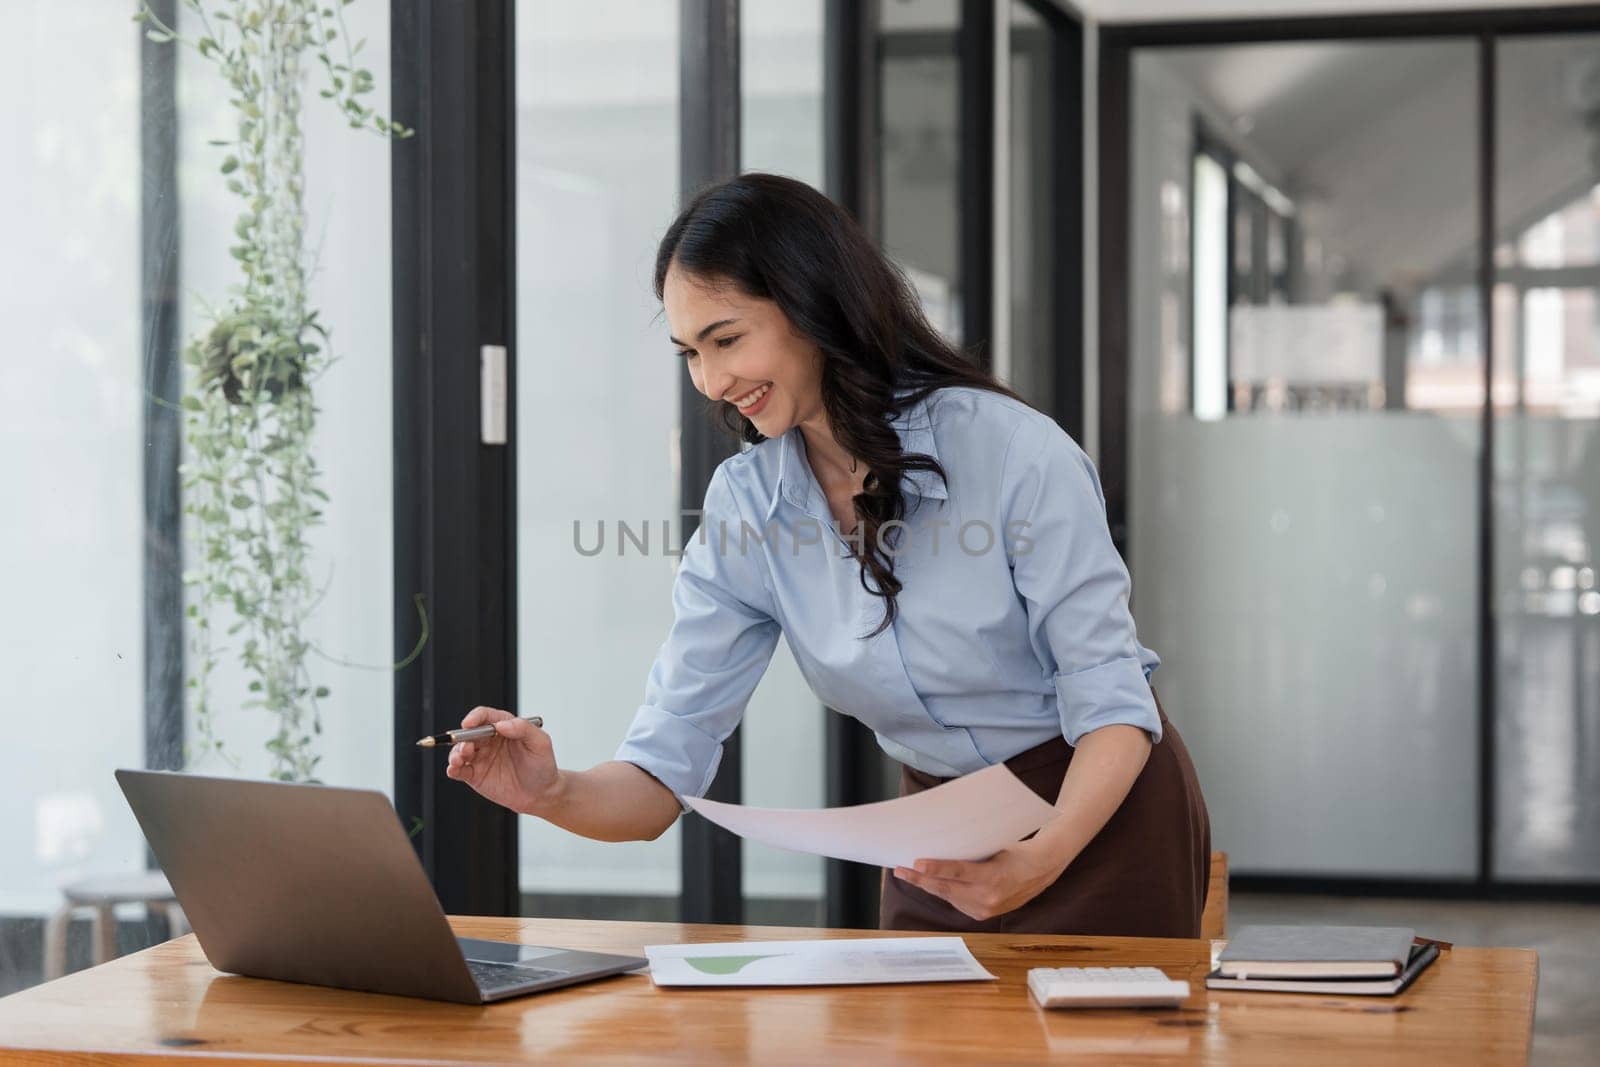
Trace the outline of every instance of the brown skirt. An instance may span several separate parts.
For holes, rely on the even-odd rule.
[[[1179,733],[1168,720],[1157,699],[1164,734],[1118,810],[1053,884],[1013,911],[978,922],[947,902],[884,872],[879,925],[884,929],[961,932],[1010,932],[1198,938],[1209,873],[1210,835],[1208,815],[1193,764]],[[1060,736],[1006,760],[1006,765],[1041,797],[1054,804],[1074,750]],[[915,794],[948,780],[902,766],[900,795]]]

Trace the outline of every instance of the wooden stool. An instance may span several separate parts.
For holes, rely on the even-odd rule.
[[[163,873],[156,871],[97,877],[81,880],[62,888],[66,901],[48,920],[45,927],[44,977],[48,982],[65,974],[67,932],[73,914],[80,909],[92,909],[93,963],[98,965],[118,956],[115,905],[129,903],[141,903],[149,910],[160,910],[165,916],[171,938],[189,932],[187,920]]]

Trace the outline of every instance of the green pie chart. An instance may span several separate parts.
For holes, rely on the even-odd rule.
[[[695,969],[705,974],[723,976],[737,973],[755,961],[771,958],[776,958],[790,954],[781,953],[777,954],[685,957],[685,962]]]

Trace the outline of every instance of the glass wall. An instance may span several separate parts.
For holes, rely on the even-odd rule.
[[[14,738],[8,771],[0,780],[0,921],[33,920],[0,945],[0,993],[39,979],[41,919],[61,903],[59,885],[89,875],[143,870],[143,842],[111,775],[114,768],[141,766],[144,760],[142,562],[143,347],[141,342],[139,40],[120,2],[66,5],[35,0],[11,10],[0,50],[5,106],[0,112],[11,162],[0,170],[0,192],[8,209],[7,239],[0,243],[0,311],[10,325],[0,368],[0,392],[11,400],[0,426],[0,479],[7,505],[0,541],[13,583],[10,608],[0,620],[0,657],[8,681],[7,722],[35,726]],[[75,721],[83,728],[55,731],[41,726]]]
[[[881,242],[885,251],[903,268],[919,292],[930,321],[957,344],[962,335],[959,257],[959,69],[957,51],[959,6],[955,0],[910,0],[880,6],[880,122]]]
[[[278,664],[290,638],[299,643],[302,722],[290,741],[304,756],[293,776],[390,792],[392,767],[390,363],[390,146],[372,133],[352,131],[308,76],[302,120],[305,303],[328,329],[305,382],[318,410],[302,444],[316,470],[314,515],[274,508],[273,462],[250,444],[226,454],[259,459],[267,485],[238,488],[223,515],[196,513],[197,444],[186,428],[181,452],[145,479],[145,456],[159,454],[163,432],[184,427],[203,391],[191,365],[171,399],[158,395],[164,368],[179,366],[179,348],[210,332],[242,281],[236,224],[243,201],[227,187],[246,173],[220,173],[239,131],[215,67],[181,42],[154,46],[116,0],[64,4],[29,0],[11,7],[0,56],[6,106],[0,112],[11,162],[0,170],[9,238],[0,245],[0,311],[11,324],[0,389],[10,399],[0,469],[8,509],[0,540],[14,583],[0,645],[13,721],[46,725],[17,734],[0,790],[0,992],[43,977],[44,919],[63,903],[62,888],[83,880],[136,876],[145,870],[146,846],[111,772],[143,766],[158,738],[174,738],[184,770],[262,778],[286,768],[270,749],[284,703],[256,689],[245,645],[263,617],[282,623],[283,647],[257,651],[257,663]],[[156,587],[205,570],[208,550],[267,579],[297,580],[254,556],[246,530],[270,526],[274,549],[298,540],[310,596],[290,606],[269,598],[245,625],[231,597],[215,596],[207,612],[197,582],[185,586],[185,602],[163,606]],[[388,114],[388,5],[360,0],[344,13],[375,86],[362,102]],[[118,912],[123,952],[166,936],[165,924],[132,905]],[[200,618],[214,633],[205,723],[198,714]],[[67,969],[90,962],[86,920],[68,928]],[[176,335],[146,329],[145,302],[176,310]],[[175,490],[181,512],[163,515],[145,502]],[[184,695],[168,698],[160,682],[169,675]],[[141,261],[141,240],[154,250],[148,277]],[[175,28],[193,39],[191,11]]]
[[[1600,880],[1600,594],[1595,573],[1600,566],[1600,175],[1600,144],[1592,119],[1600,56],[1600,35],[1505,40],[1498,48],[1496,202],[1499,241],[1495,259],[1495,590],[1498,648],[1495,874],[1510,880]]]
[[[819,0],[742,0],[740,5],[741,91],[741,170],[775,173],[795,178],[821,189],[824,181],[823,44],[823,3]]]
[[[1054,45],[1050,28],[1025,0],[1010,0],[1008,223],[1009,269],[1007,275],[1010,298],[1009,383],[1029,402],[1047,412],[1054,408],[1055,373],[1062,354],[1054,328],[1058,291],[1061,251],[1055,247],[1055,143],[1059,113],[1076,105],[1076,100],[1057,100],[1055,94]]]
[[[818,0],[743,0],[741,7],[741,169],[779,173],[822,188],[824,168],[823,51],[823,4]],[[781,642],[750,704],[742,725],[743,803],[762,807],[823,808],[825,768],[822,736],[826,712],[802,676],[786,641]],[[803,925],[820,923],[824,867],[821,858],[748,842],[742,844],[745,914],[749,921]]]
[[[519,686],[524,710],[546,716],[562,766],[581,768],[611,759],[643,696],[645,677],[671,623],[675,557],[662,552],[661,530],[679,534],[679,364],[669,343],[651,278],[656,244],[678,209],[678,15],[672,4],[610,2],[596,5],[519,9],[517,55]],[[822,4],[747,3],[741,11],[743,166],[822,184]],[[521,884],[530,913],[676,917],[680,874],[677,826],[653,843],[597,843],[527,818],[520,827]],[[784,646],[779,648],[742,724],[744,801],[763,806],[816,807],[823,803],[822,709]],[[746,843],[743,862],[748,915],[769,921],[815,922],[820,911],[821,862],[812,858]],[[653,534],[646,551],[619,540],[619,521]],[[587,552],[604,538],[599,554],[579,553],[574,528]]]
[[[1148,49],[1133,54],[1129,547],[1141,640],[1164,658],[1153,681],[1196,758],[1219,847],[1241,873],[1461,878],[1477,874],[1477,518],[1484,343],[1471,288],[1477,267],[1475,45],[1465,40]]]
[[[880,7],[879,40],[881,244],[916,286],[930,320],[948,337],[960,344],[963,336],[961,259],[961,119],[959,39],[963,9],[955,0],[906,0]],[[1055,407],[1055,373],[1063,351],[1056,334],[1062,250],[1057,248],[1057,155],[1064,127],[1060,120],[1079,100],[1058,98],[1057,81],[1064,31],[1039,13],[1040,4],[1026,0],[1009,0],[1003,10],[1008,19],[1009,61],[1003,135],[1008,146],[1003,197],[998,199],[1005,239],[995,245],[1003,257],[1005,295],[995,312],[1006,316],[1003,340],[997,330],[993,345],[994,372],[1034,405],[1049,412]],[[987,162],[992,154],[986,145],[981,154]]]
[[[307,303],[328,329],[319,341],[326,364],[314,381],[316,420],[310,451],[321,496],[308,498],[317,513],[299,532],[307,542],[311,600],[304,628],[306,679],[319,706],[318,725],[304,724],[316,762],[308,776],[335,785],[393,791],[393,553],[391,184],[389,140],[351,127],[345,114],[317,94],[317,73],[307,69],[302,122],[304,145],[303,202]],[[212,64],[187,47],[179,51],[178,109],[179,287],[180,344],[208,333],[242,279],[233,250],[242,204],[219,169],[232,149],[211,142],[235,137],[237,120],[228,107],[226,88]],[[254,630],[226,605],[211,621],[218,665],[208,682],[221,752],[207,751],[192,686],[185,719],[190,771],[267,778],[282,766],[270,749],[278,720],[253,703],[263,698],[244,662]],[[365,39],[360,57],[376,88],[362,102],[389,115],[389,9],[381,0],[356,0],[343,13],[352,44]],[[186,531],[186,570],[192,580],[201,575],[207,546],[191,515]],[[203,36],[206,28],[184,8],[180,28],[191,40]],[[191,642],[186,673],[194,679],[203,663]],[[185,364],[186,392],[197,391],[196,368]],[[183,458],[193,471],[201,470],[191,441]],[[200,610],[197,581],[189,582],[188,604]],[[256,519],[250,525],[271,531],[278,521]]]
[[[673,619],[670,597],[675,559],[660,550],[663,524],[678,532],[678,364],[651,288],[655,245],[678,208],[678,14],[676,5],[643,0],[606,0],[602,3],[523,5],[516,20],[517,428],[518,689],[523,713],[544,716],[561,766],[582,769],[612,758],[643,697],[644,679]],[[594,914],[608,896],[667,900],[657,917],[674,917],[680,876],[677,826],[655,842],[601,843],[578,837],[537,819],[519,819],[521,883],[527,905],[536,914]],[[648,553],[618,538],[621,522],[653,534]],[[590,550],[604,531],[604,551],[580,555],[577,538]]]

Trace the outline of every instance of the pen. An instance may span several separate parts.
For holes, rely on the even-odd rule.
[[[492,724],[468,729],[457,729],[425,737],[416,742],[417,747],[433,747],[443,745],[448,745],[490,737],[497,732]],[[542,717],[534,716],[523,719],[536,727],[542,727],[543,723]]]

